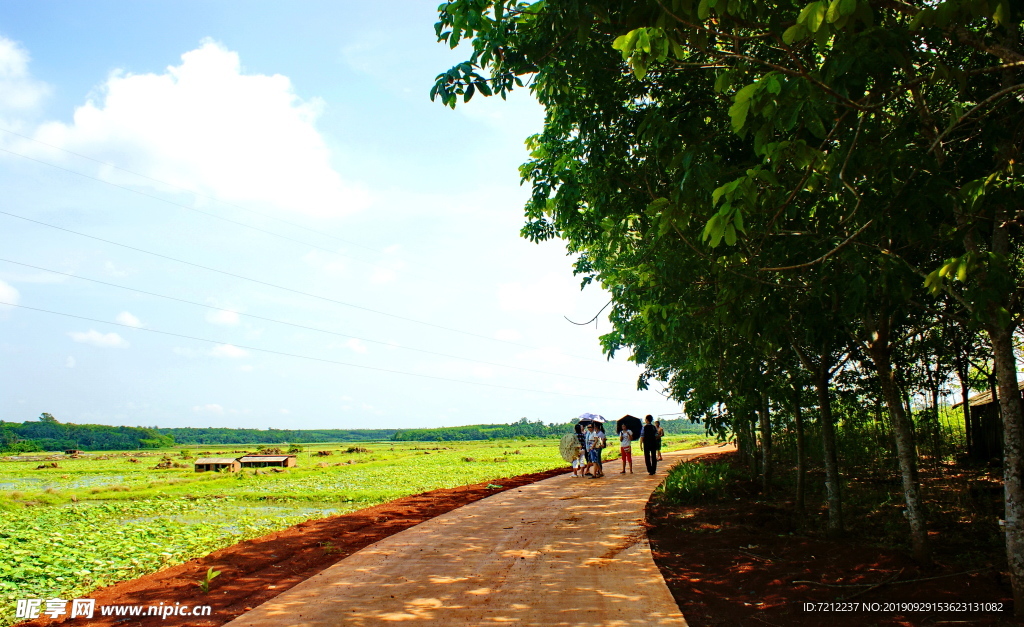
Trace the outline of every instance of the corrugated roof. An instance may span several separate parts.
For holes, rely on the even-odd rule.
[[[239,458],[239,462],[247,462],[276,461],[286,461],[289,457],[293,457],[295,456],[283,455],[250,455]]]
[[[968,398],[968,402],[971,407],[986,405],[992,403],[992,391],[990,390]],[[1020,381],[1018,384],[1018,389],[1024,391],[1024,381]],[[961,405],[963,403],[959,403],[953,406],[954,408]]]
[[[198,458],[194,463],[198,465],[201,464],[234,464],[237,460],[233,458]]]

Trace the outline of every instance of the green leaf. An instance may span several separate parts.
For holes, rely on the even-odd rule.
[[[631,61],[632,61],[632,65],[633,73],[637,80],[642,80],[646,76],[647,70],[647,66],[646,62],[634,56]]]
[[[716,206],[723,195],[727,190],[727,185],[722,185],[713,191],[712,196],[712,207]]]
[[[809,31],[813,33],[818,32],[824,21],[826,10],[826,6],[823,0],[819,0],[818,2],[815,2],[810,5],[811,9],[807,16],[806,25]]]
[[[857,6],[857,0],[840,0],[840,4],[839,9],[841,15],[845,17],[852,15],[856,12]]]
[[[708,221],[705,226],[702,236],[702,241],[707,241],[712,234],[715,230],[718,224],[720,217],[715,213]]]
[[[733,225],[737,231],[741,233],[746,234],[741,210],[737,209],[734,215],[733,221]]]
[[[759,86],[757,83],[753,83],[744,87],[738,91],[734,97],[734,102],[736,103],[745,102],[749,100],[757,90]]]
[[[638,37],[636,47],[644,52],[651,53],[651,48],[650,37],[646,28],[638,29]]]
[[[796,24],[784,30],[783,37],[783,41],[787,44],[791,44],[804,38],[807,34],[807,28],[802,24]]]
[[[724,230],[724,235],[726,244],[730,246],[734,246],[737,241],[736,231],[733,225],[727,225]]]
[[[708,5],[709,0],[700,0],[697,13],[700,20],[706,20],[709,15],[710,10],[709,3]]]
[[[832,0],[827,10],[826,15],[826,20],[830,23],[835,23],[841,16],[840,8],[840,4],[841,0]]]
[[[993,19],[997,25],[1004,26],[1010,23],[1010,11],[1007,0],[1003,0],[997,4],[995,11],[993,13]]]
[[[734,132],[739,133],[745,124],[750,105],[749,99],[737,102],[731,106],[728,112],[731,118],[731,125]]]
[[[732,78],[730,73],[726,71],[719,74],[715,81],[714,88],[714,92],[720,93],[726,89],[730,86],[732,82]]]

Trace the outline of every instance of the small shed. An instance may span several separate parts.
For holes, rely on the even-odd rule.
[[[82,454],[82,451],[77,449],[68,449],[63,452],[67,455],[78,455]]]
[[[216,471],[222,471],[235,472],[241,470],[241,464],[237,459],[231,458],[199,458],[194,463],[195,472]]]
[[[980,461],[988,461],[994,459],[1002,460],[1002,447],[1003,435],[1002,422],[998,402],[994,402],[992,391],[990,390],[969,398],[970,416],[966,426],[968,453],[970,458]],[[1019,390],[1024,391],[1024,381],[1018,383]]]
[[[295,467],[297,464],[297,455],[246,455],[237,459],[243,468],[282,467]]]

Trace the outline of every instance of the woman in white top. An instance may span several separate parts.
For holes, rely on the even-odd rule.
[[[619,439],[620,437],[620,450],[622,462],[622,470],[619,474],[625,474],[626,471],[627,461],[629,466],[629,473],[633,474],[632,463],[631,446],[632,438],[630,430],[624,425],[620,427]]]

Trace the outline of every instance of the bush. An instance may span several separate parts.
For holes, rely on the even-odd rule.
[[[657,489],[663,499],[672,504],[692,504],[714,500],[725,496],[729,486],[735,478],[735,473],[728,463],[703,464],[698,462],[680,463],[670,471],[663,484]]]

